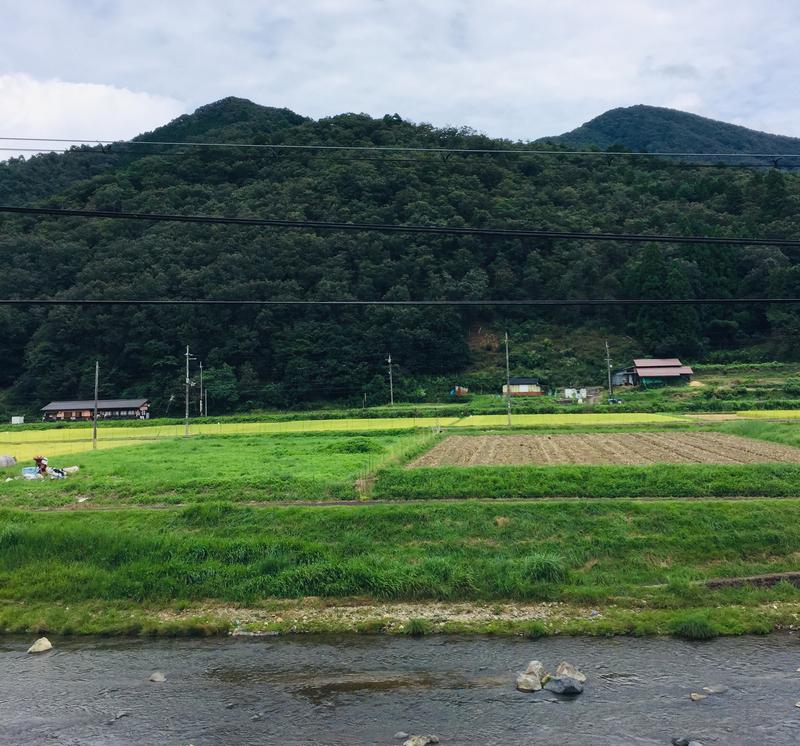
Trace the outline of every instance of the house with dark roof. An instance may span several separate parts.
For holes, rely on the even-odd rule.
[[[688,383],[693,375],[693,371],[691,367],[684,365],[678,358],[669,358],[665,359],[634,359],[633,366],[614,373],[612,377],[612,385],[639,385],[646,388]]]
[[[150,402],[146,399],[113,399],[111,400],[98,400],[98,419],[149,419],[149,410]],[[51,402],[41,409],[43,413],[42,421],[71,421],[92,420],[94,415],[94,400],[72,400],[68,401],[55,401]]]
[[[519,376],[514,376],[509,379],[508,385],[503,385],[502,389],[503,395],[514,396],[540,396],[544,394],[538,378]]]

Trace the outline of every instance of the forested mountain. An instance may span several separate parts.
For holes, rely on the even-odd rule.
[[[401,381],[433,375],[456,377],[480,363],[497,332],[509,327],[515,340],[512,363],[519,372],[554,371],[554,384],[589,370],[570,340],[607,333],[626,339],[626,352],[700,359],[709,355],[797,356],[800,315],[792,308],[703,307],[555,309],[323,308],[98,307],[0,308],[0,385],[8,400],[28,404],[90,393],[94,359],[102,361],[104,394],[151,396],[161,411],[171,395],[181,393],[182,354],[186,344],[204,361],[218,406],[280,405],[384,391],[386,352],[399,362]],[[800,236],[800,176],[772,169],[697,168],[664,160],[520,155],[470,156],[361,151],[267,150],[119,145],[0,163],[0,202],[106,210],[368,222],[595,231],[789,237]],[[800,271],[795,250],[764,247],[687,246],[367,233],[345,233],[163,223],[23,217],[0,215],[0,297],[288,299],[468,299],[800,296]],[[140,139],[151,140],[259,143],[497,148],[523,147],[465,130],[414,124],[395,116],[342,115],[316,121],[235,98],[208,105]]]
[[[630,151],[649,152],[728,153],[739,152],[774,154],[794,154],[800,156],[800,138],[770,134],[672,109],[642,105],[612,109],[569,132],[542,140],[573,147],[594,146],[604,150],[619,145]],[[772,163],[772,158],[729,159],[715,159],[726,164],[746,165]],[[779,166],[800,166],[800,158],[778,161]]]

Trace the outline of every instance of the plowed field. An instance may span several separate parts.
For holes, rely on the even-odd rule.
[[[411,468],[442,466],[611,464],[624,465],[639,465],[660,463],[703,464],[740,464],[774,462],[800,463],[800,449],[785,445],[720,433],[656,432],[596,433],[542,435],[450,436],[409,464]]]

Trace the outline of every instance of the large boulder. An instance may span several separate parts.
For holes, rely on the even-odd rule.
[[[15,465],[17,460],[12,456],[8,455],[0,455],[0,468],[3,468]]]
[[[534,674],[520,673],[516,680],[516,689],[523,692],[532,692],[542,690],[542,684],[540,678]]]
[[[548,691],[562,695],[573,696],[582,693],[583,689],[583,684],[579,681],[570,677],[554,677],[547,682],[544,687]]]
[[[49,640],[45,637],[41,637],[35,641],[27,651],[27,653],[38,653],[45,652],[51,650],[53,646]]]
[[[574,666],[570,663],[566,661],[562,661],[558,666],[555,673],[555,677],[558,678],[565,677],[577,680],[581,683],[585,683],[587,679],[586,675],[581,672]]]
[[[543,663],[537,660],[531,660],[524,672],[527,675],[535,675],[541,682],[548,675],[547,671]]]
[[[545,682],[549,677],[544,665],[539,660],[531,660],[525,671],[519,674],[516,680],[516,687],[519,691],[528,692],[532,692],[541,690]]]

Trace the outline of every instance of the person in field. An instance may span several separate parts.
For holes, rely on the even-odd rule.
[[[34,461],[40,478],[60,479],[64,478],[69,474],[79,471],[79,467],[75,466],[63,468],[50,467],[47,458],[43,456],[34,456]]]

